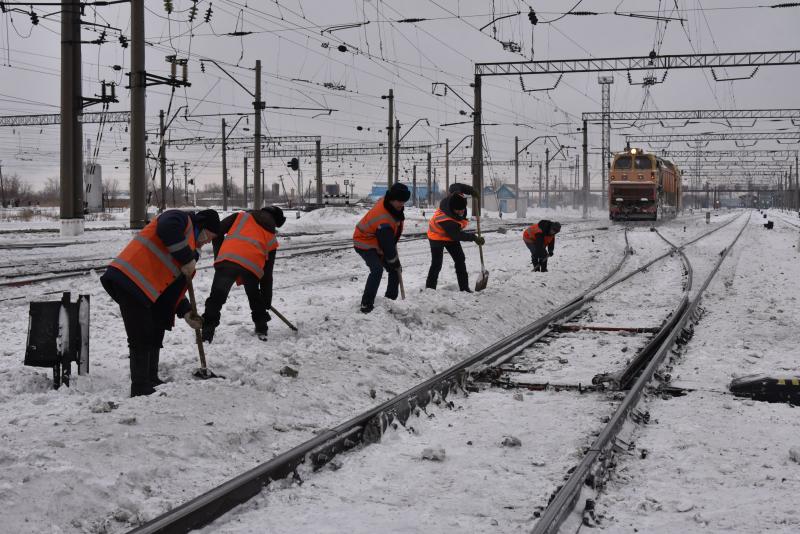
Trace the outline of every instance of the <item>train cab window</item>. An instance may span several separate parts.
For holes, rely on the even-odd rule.
[[[635,169],[642,170],[646,169],[648,170],[652,168],[652,161],[649,156],[643,155],[637,155],[635,158]]]
[[[630,156],[620,156],[615,160],[614,164],[614,168],[618,170],[626,170],[631,168],[632,161]]]

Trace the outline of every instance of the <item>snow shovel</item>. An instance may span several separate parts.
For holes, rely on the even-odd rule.
[[[401,300],[405,300],[405,293],[402,275],[402,271],[398,269],[397,272],[399,281],[399,285],[401,297]]]
[[[292,330],[295,332],[298,332],[298,328],[285,318],[281,313],[274,309],[274,306],[269,309]]]
[[[225,378],[225,376],[217,375],[207,368],[202,338],[200,330],[195,330],[196,336],[196,341],[198,349],[200,362],[200,367],[193,372],[193,376],[200,379]],[[187,277],[189,294],[192,313],[197,316],[196,303],[192,280],[190,277]]]
[[[475,287],[475,291],[478,292],[483,290],[487,287],[488,281],[489,272],[485,269],[483,252],[482,245],[479,245],[479,250],[481,265],[481,272],[476,283]],[[477,234],[480,238],[481,235],[480,226],[480,215],[476,216],[477,226]]]

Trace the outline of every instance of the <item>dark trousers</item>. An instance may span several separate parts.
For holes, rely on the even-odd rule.
[[[365,286],[360,305],[369,307],[374,305],[374,301],[378,291],[384,269],[388,272],[388,279],[385,297],[394,300],[398,298],[399,284],[399,277],[397,272],[387,266],[382,258],[375,249],[362,250],[360,249],[355,249],[365,262],[370,271]]]
[[[426,288],[434,289],[437,287],[438,277],[442,267],[444,250],[446,249],[454,262],[459,289],[462,291],[469,291],[468,275],[465,262],[465,256],[460,242],[456,241],[445,241],[429,240],[432,258],[431,264],[426,282]]]
[[[154,392],[154,387],[160,383],[158,376],[158,367],[160,354],[166,327],[163,321],[158,320],[158,314],[154,312],[153,308],[144,305],[137,299],[125,291],[116,291],[113,296],[119,305],[127,336],[129,349],[131,384],[131,396],[148,395]]]
[[[226,301],[230,291],[237,278],[241,277],[249,303],[252,319],[257,328],[261,328],[266,332],[266,324],[269,318],[266,303],[260,290],[258,278],[249,271],[237,264],[226,262],[216,266],[210,294],[205,303],[205,308],[203,316],[205,322],[214,328],[219,324],[221,316],[221,310]]]
[[[546,272],[547,270],[548,256],[547,251],[537,251],[533,243],[526,243],[527,247],[531,253],[531,258],[534,271],[539,271]]]

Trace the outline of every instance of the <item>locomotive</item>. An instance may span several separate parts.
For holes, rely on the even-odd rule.
[[[609,216],[611,220],[656,220],[675,217],[682,208],[682,195],[681,172],[673,163],[654,154],[649,154],[640,149],[627,147],[625,151],[614,155],[610,170],[608,182]]]

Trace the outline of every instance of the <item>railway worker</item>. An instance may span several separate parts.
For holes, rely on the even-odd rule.
[[[280,207],[270,206],[259,210],[241,211],[231,215],[222,220],[219,235],[212,241],[215,259],[214,266],[215,271],[210,294],[205,303],[203,318],[202,339],[206,342],[212,342],[216,328],[220,322],[222,308],[234,283],[244,286],[257,336],[263,341],[267,341],[269,315],[268,311],[271,307],[273,284],[273,270],[278,244],[276,236],[278,228],[287,221]]]
[[[548,258],[554,255],[555,235],[560,232],[561,224],[558,222],[546,220],[540,220],[539,222],[530,226],[523,231],[523,239],[531,254],[533,269],[535,271],[548,272],[547,266]]]
[[[201,329],[202,318],[192,312],[189,301],[185,297],[188,276],[193,278],[201,247],[219,234],[220,221],[217,212],[209,209],[195,213],[169,209],[154,219],[138,233],[111,263],[101,278],[102,285],[115,302],[119,305],[128,340],[130,362],[131,396],[148,395],[154,392],[154,388],[163,383],[158,376],[159,357],[165,330],[171,330],[176,315],[183,318],[191,328]]]
[[[375,204],[356,226],[353,236],[354,248],[365,262],[370,271],[365,286],[361,301],[360,312],[369,313],[374,309],[374,302],[381,280],[384,268],[388,273],[388,279],[385,297],[393,300],[397,299],[401,266],[397,248],[397,243],[402,234],[404,221],[404,205],[412,197],[408,187],[400,183],[395,183],[389,189],[383,198]]]
[[[469,287],[468,275],[465,262],[465,256],[461,245],[462,241],[474,242],[479,245],[483,245],[485,241],[483,237],[463,231],[469,225],[466,217],[467,195],[476,196],[477,192],[470,185],[455,183],[450,186],[448,195],[441,200],[439,207],[430,220],[427,234],[431,250],[432,259],[426,282],[426,288],[436,289],[439,275],[442,266],[444,250],[448,252],[454,262],[459,290],[463,292],[472,292]]]

